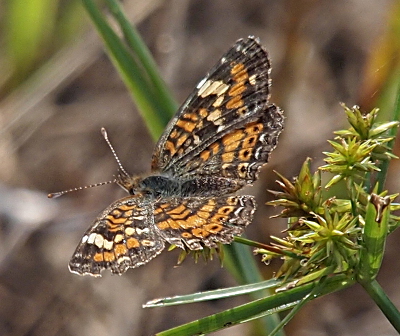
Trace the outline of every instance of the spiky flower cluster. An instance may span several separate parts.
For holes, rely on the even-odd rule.
[[[351,126],[348,130],[341,130],[334,133],[339,136],[334,139],[337,141],[328,141],[335,151],[323,153],[328,157],[325,160],[327,164],[319,168],[323,171],[327,171],[336,174],[325,187],[327,188],[344,179],[350,182],[359,180],[365,178],[366,174],[376,171],[380,171],[379,166],[379,161],[388,160],[393,158],[397,158],[391,151],[387,144],[393,140],[394,136],[388,136],[388,131],[393,128],[398,126],[398,122],[394,121],[379,124],[376,120],[379,110],[374,108],[370,113],[363,115],[357,107],[350,109],[343,105],[348,121]]]
[[[351,127],[347,130],[337,131],[335,141],[329,141],[333,148],[333,152],[326,152],[326,164],[312,175],[310,168],[310,158],[305,161],[297,178],[292,182],[278,173],[281,191],[269,191],[277,198],[268,204],[283,207],[281,213],[275,217],[288,217],[289,225],[286,238],[272,237],[271,249],[258,249],[254,252],[263,254],[263,262],[276,257],[282,257],[284,261],[276,277],[283,276],[286,280],[309,281],[327,274],[342,272],[353,272],[360,263],[360,251],[364,249],[363,240],[366,213],[369,206],[376,210],[370,200],[373,189],[376,194],[378,187],[372,188],[374,173],[379,172],[381,163],[395,158],[389,145],[394,137],[388,135],[390,130],[398,126],[398,122],[377,123],[378,108],[363,116],[357,107],[350,109],[343,106]],[[340,182],[347,193],[347,198],[340,199],[328,194],[327,189]],[[386,204],[389,212],[399,208],[394,204],[388,205],[397,195],[386,196],[386,192],[382,192],[373,199]],[[334,175],[324,187],[321,183],[321,171],[329,172]],[[389,223],[393,228],[397,225],[399,218],[389,215]]]

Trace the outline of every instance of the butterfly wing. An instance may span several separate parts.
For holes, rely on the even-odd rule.
[[[234,178],[250,183],[256,179],[258,170],[261,165],[267,162],[269,154],[275,147],[279,135],[283,127],[283,119],[282,112],[273,105],[268,105],[270,78],[269,80],[270,64],[266,50],[260,45],[257,39],[251,37],[238,41],[221,59],[198,85],[171,121],[157,144],[153,157],[152,168],[175,176],[188,177],[192,175],[211,175]]]
[[[85,233],[70,261],[69,266],[70,271],[82,275],[101,276],[101,272],[105,269],[110,269],[113,274],[122,274],[129,268],[138,267],[148,262],[159,254],[165,247],[165,241],[181,248],[187,247],[193,250],[200,250],[203,246],[216,247],[218,243],[228,244],[232,242],[234,236],[242,234],[245,228],[252,220],[256,205],[253,196],[235,196],[216,198],[205,198],[199,197],[162,199],[151,204],[135,197],[128,196],[113,203],[97,218],[93,224]]]
[[[69,263],[69,268],[71,272],[83,275],[101,276],[101,271],[105,269],[110,269],[113,274],[122,274],[129,268],[134,268],[143,265],[155,257],[163,250],[165,245],[162,239],[159,235],[154,225],[154,216],[152,212],[152,205],[148,202],[141,198],[133,196],[128,196],[113,203],[100,214],[93,224],[85,233],[80,243],[76,249]]]
[[[245,184],[251,184],[257,179],[260,168],[268,161],[270,154],[277,144],[278,137],[282,129],[283,117],[280,110],[275,106],[271,104],[265,112],[254,121],[245,124],[240,127],[235,128],[221,138],[216,139],[212,144],[205,148],[194,158],[181,169],[181,175],[187,176],[196,175],[220,176],[240,181],[237,185],[239,187]],[[233,188],[230,192],[236,191]]]
[[[200,250],[205,246],[210,248],[217,247],[217,243],[227,244],[232,242],[234,236],[242,234],[245,228],[252,220],[256,205],[254,198],[251,196],[224,196],[226,197],[212,198],[196,197],[163,199],[155,203],[154,215],[156,224],[161,236],[169,243],[177,246],[183,249],[185,246],[192,250]]]

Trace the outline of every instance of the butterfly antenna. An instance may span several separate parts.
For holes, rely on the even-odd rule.
[[[120,171],[124,173],[126,176],[130,176],[129,175],[123,167],[119,158],[108,137],[108,136],[107,132],[105,128],[101,128],[101,132],[111,151],[118,165]]]
[[[114,180],[103,182],[98,183],[80,187],[78,187],[62,191],[48,194],[48,198],[56,198],[61,196],[67,193],[77,191],[95,187],[101,186],[117,182],[115,178]]]
[[[85,186],[79,187],[74,188],[58,192],[48,194],[48,198],[56,198],[68,193],[72,192],[86,189],[105,185],[118,182],[116,178],[114,180],[103,182],[93,184]],[[127,176],[129,176],[129,175],[125,170],[122,165],[119,158],[116,153],[108,137],[108,135],[105,129],[106,128],[101,128],[101,132],[104,138],[112,152],[113,155],[117,162],[120,171]]]

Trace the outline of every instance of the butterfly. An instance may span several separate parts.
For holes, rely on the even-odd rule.
[[[110,269],[113,274],[122,274],[128,269],[146,264],[164,249],[167,242],[183,249],[200,250],[205,247],[212,248],[232,242],[235,236],[240,235],[252,220],[256,206],[255,197],[246,195],[240,196],[234,193],[257,180],[260,168],[268,161],[271,152],[276,146],[283,127],[283,112],[276,106],[269,103],[270,75],[271,68],[267,52],[255,37],[250,37],[237,41],[199,83],[171,120],[156,145],[151,164],[151,173],[144,176],[131,176],[121,166],[115,182],[130,194],[112,203],[99,215],[83,236],[69,263],[69,271],[82,275],[100,276],[103,269]]]

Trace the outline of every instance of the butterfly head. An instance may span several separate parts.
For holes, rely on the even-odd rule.
[[[140,193],[140,191],[139,191],[142,178],[137,176],[132,176],[123,171],[120,170],[117,176],[116,177],[116,183],[123,189],[130,194],[133,195]]]

